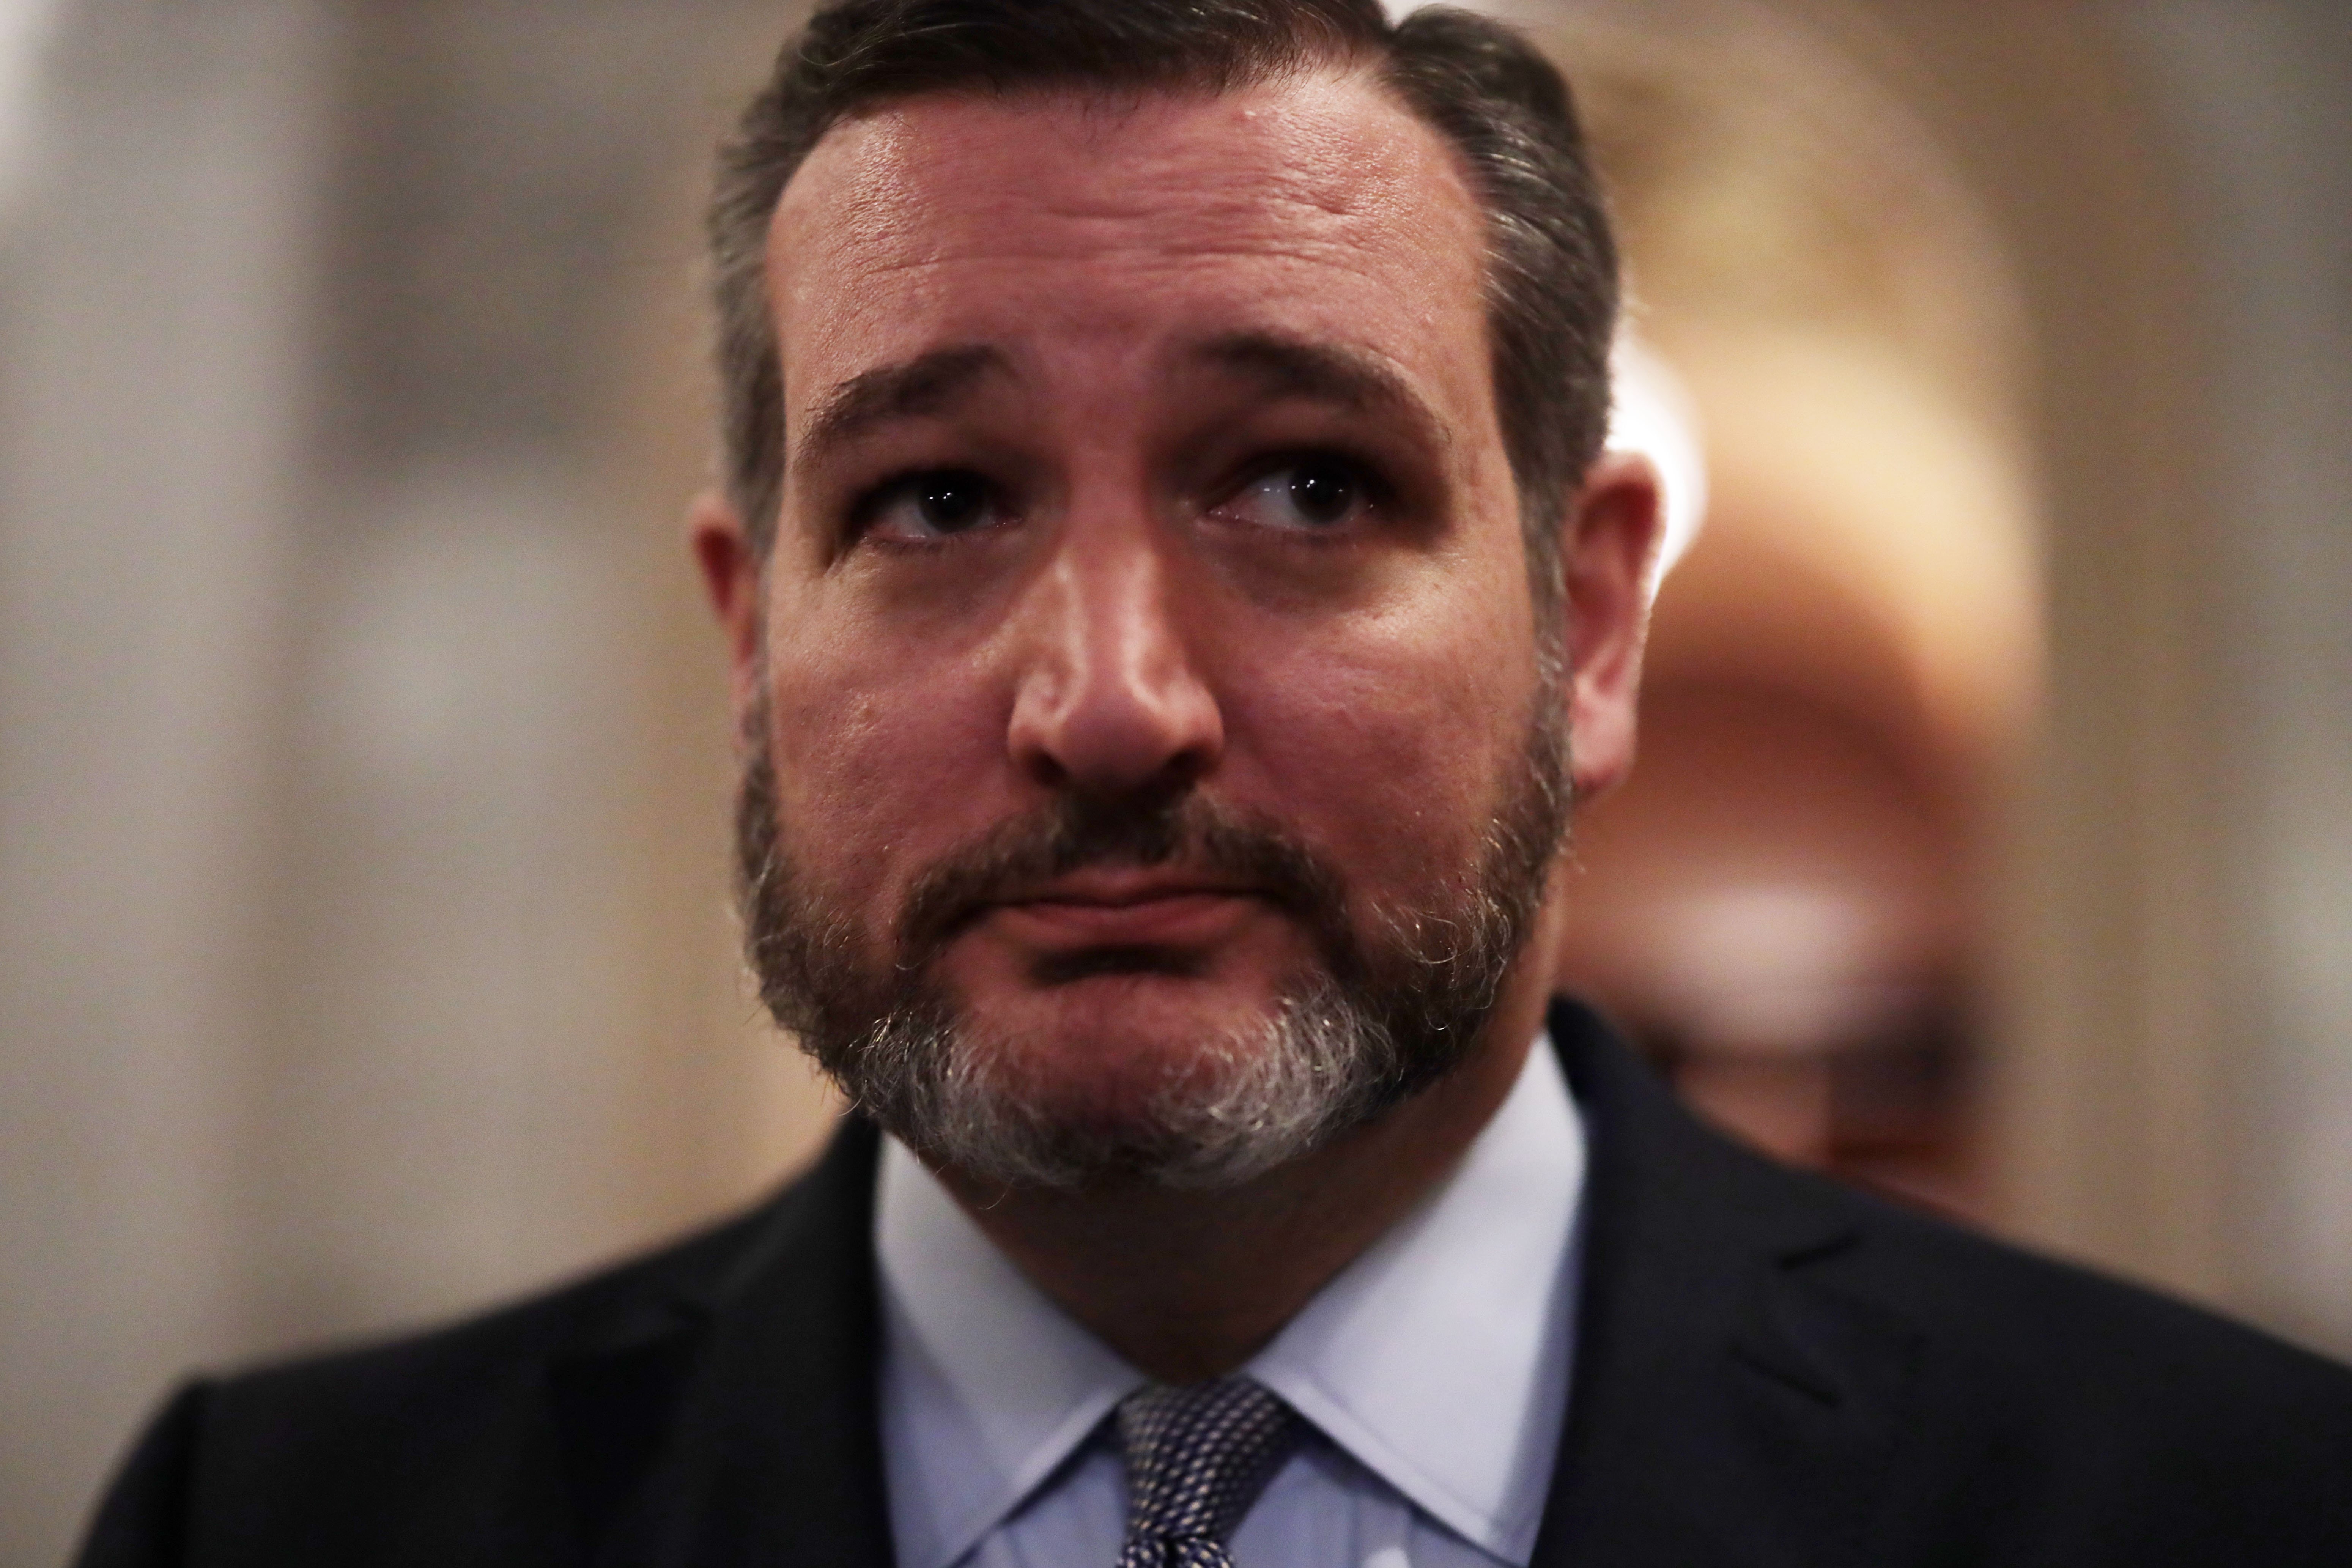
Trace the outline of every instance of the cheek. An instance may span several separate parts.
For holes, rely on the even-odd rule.
[[[812,613],[770,641],[771,731],[783,833],[796,863],[836,902],[865,916],[875,930],[894,917],[908,884],[944,852],[987,826],[989,761],[1002,751],[1002,725],[959,661],[919,657],[876,630],[835,624]]]
[[[1352,620],[1314,638],[1274,639],[1226,700],[1234,763],[1258,774],[1253,791],[1333,857],[1351,883],[1376,896],[1458,876],[1477,855],[1501,784],[1521,752],[1536,685],[1531,617],[1521,576],[1481,572],[1469,584],[1439,576],[1380,616]]]

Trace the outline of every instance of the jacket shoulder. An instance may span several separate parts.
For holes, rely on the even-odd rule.
[[[126,1459],[96,1515],[79,1563],[85,1568],[313,1561],[529,1564],[569,1560],[579,1491],[578,1422],[567,1422],[568,1375],[574,1365],[596,1366],[606,1399],[615,1373],[652,1395],[677,1382],[702,1327],[737,1283],[841,1205],[842,1172],[858,1158],[856,1135],[762,1205],[647,1253],[519,1300],[433,1330],[190,1381],[169,1400]]]
[[[1781,1279],[1803,1281],[1906,1330],[1970,1371],[1986,1398],[2012,1397],[2039,1407],[2125,1402],[2230,1402],[2267,1407],[2273,1399],[2314,1399],[2352,1411],[2352,1370],[2215,1313],[2077,1264],[2060,1261],[1827,1178],[1775,1163],[1698,1122],[1589,1010],[1561,1003],[1549,1022],[1592,1128],[1595,1230],[1622,1233],[1621,1268],[1660,1255],[1682,1255],[1737,1271],[1762,1260]],[[2105,1380],[2126,1364],[2136,1374],[2124,1384]]]
[[[2352,1370],[2242,1324],[2148,1289],[1843,1192],[1822,1197],[1851,1216],[1854,1243],[1796,1270],[1817,1302],[1860,1304],[1912,1326],[1919,1349],[1911,1431],[1914,1527],[1924,1538],[2035,1541],[2078,1563],[2109,1561],[2120,1543],[2140,1563],[2316,1561],[2352,1549]]]
[[[1791,1561],[2134,1563],[2352,1562],[2352,1371],[2223,1318],[2080,1267],[2049,1259],[1764,1159],[1697,1123],[1589,1012],[1563,1006],[1550,1021],[1591,1133],[1578,1380],[1561,1466],[1586,1471],[1562,1536],[1586,1548],[1679,1531],[1686,1560],[1780,1560],[1756,1543],[1785,1535]],[[1702,1470],[1722,1498],[1741,1498],[1742,1529],[1717,1540],[1652,1477]]]
[[[409,1420],[446,1402],[471,1407],[544,1372],[553,1361],[580,1348],[635,1336],[680,1313],[690,1313],[721,1287],[729,1269],[779,1222],[787,1222],[800,1190],[797,1183],[756,1207],[640,1254],[495,1307],[428,1329],[304,1353],[198,1383],[215,1415],[280,1410],[317,1411],[327,1420],[355,1418],[386,1407]]]
[[[2173,1421],[2200,1426],[2231,1407],[2274,1415],[2305,1403],[2352,1421],[2352,1369],[2206,1309],[2082,1265],[2062,1261],[1804,1173],[1774,1170],[1770,1177],[1803,1189],[1808,1201],[1840,1218],[1852,1238],[1804,1261],[1800,1268],[1827,1289],[1879,1303],[1915,1322],[1954,1362],[1964,1364],[1985,1398],[2020,1400],[2039,1410],[2106,1409],[2137,1429],[2144,1421]]]

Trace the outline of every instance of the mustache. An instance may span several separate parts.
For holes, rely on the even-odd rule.
[[[1171,796],[1108,799],[1071,795],[1003,824],[927,869],[911,889],[899,921],[897,940],[901,968],[920,968],[990,908],[1033,893],[1041,885],[1090,868],[1148,869],[1173,866],[1245,888],[1299,919],[1325,949],[1327,962],[1345,962],[1345,887],[1339,876],[1310,847],[1269,819],[1248,816],[1190,792]]]

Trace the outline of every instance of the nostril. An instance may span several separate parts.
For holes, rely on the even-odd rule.
[[[1211,770],[1213,760],[1212,750],[1204,744],[1185,747],[1171,757],[1155,785],[1171,795],[1181,795],[1201,782]]]
[[[1024,768],[1033,782],[1050,791],[1062,793],[1072,789],[1072,779],[1069,771],[1047,748],[1031,746],[1019,756]]]

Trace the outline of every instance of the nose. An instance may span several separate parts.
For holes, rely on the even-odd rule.
[[[1032,585],[1022,608],[1021,665],[1007,740],[1013,760],[1030,778],[1050,789],[1108,796],[1179,789],[1213,769],[1224,743],[1218,702],[1187,647],[1176,587],[1147,520],[1129,524],[1073,525]]]

